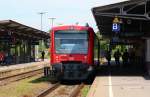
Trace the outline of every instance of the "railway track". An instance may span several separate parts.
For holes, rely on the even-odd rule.
[[[55,84],[51,87],[50,87],[41,93],[37,96],[35,97],[77,97],[80,92],[81,89],[83,88],[84,84],[76,85],[62,85],[58,83],[56,84]]]
[[[43,68],[42,68],[40,69],[39,69],[27,72],[15,75],[7,77],[1,78],[0,79],[0,86],[2,86],[10,83],[16,81],[24,79],[30,77],[38,75],[42,74],[41,75],[43,74]]]

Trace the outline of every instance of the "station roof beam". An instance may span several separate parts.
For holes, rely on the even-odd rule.
[[[150,20],[150,0],[129,0],[131,1],[127,1],[114,4],[106,5],[107,6],[94,7],[92,10],[93,14],[97,24],[98,28],[102,34],[102,35],[109,36],[113,36],[112,27],[112,22],[114,18],[115,17],[117,16],[122,21],[120,35],[126,36],[138,36],[149,35],[150,29],[149,30]]]
[[[4,20],[0,21],[0,29],[3,30],[8,31],[12,31],[17,34],[20,35],[31,37],[33,37],[39,39],[49,39],[50,37],[49,38],[49,33],[47,33],[43,31],[30,27],[17,22],[10,20]]]

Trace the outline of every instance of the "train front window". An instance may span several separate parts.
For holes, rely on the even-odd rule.
[[[88,50],[88,32],[86,31],[58,31],[56,32],[55,33],[55,45],[56,53],[59,54],[87,54]]]

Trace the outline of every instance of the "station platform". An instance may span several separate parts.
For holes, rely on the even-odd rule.
[[[96,77],[96,78],[93,84],[92,85],[87,97],[149,97],[150,95],[149,91],[150,89],[150,82],[149,80],[145,80],[144,78],[140,76],[133,77],[129,76],[131,77],[126,76],[123,77],[119,76],[121,77],[117,76],[116,77],[108,76],[102,76],[100,77]]]
[[[50,61],[46,59],[43,61],[34,62],[28,63],[18,64],[6,66],[0,66],[0,78],[3,78],[15,75],[23,73],[28,72],[35,70],[41,69],[45,66],[49,65],[50,63]]]
[[[93,83],[87,96],[88,97],[150,97],[150,91],[149,93],[150,87],[150,77],[146,75],[142,74],[133,74],[130,72],[129,71],[127,75],[127,72],[123,74],[123,73],[118,74],[111,71],[112,72],[108,72],[106,71],[105,73],[97,75]],[[120,71],[119,69],[118,72]]]

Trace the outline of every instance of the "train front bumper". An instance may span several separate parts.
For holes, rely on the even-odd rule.
[[[69,64],[65,63],[67,64],[57,64],[53,65],[53,68],[59,76],[60,79],[69,80],[85,80],[89,77],[94,73],[94,67],[93,67],[90,65],[86,64],[82,64],[76,63],[77,64],[73,63],[67,63]]]

